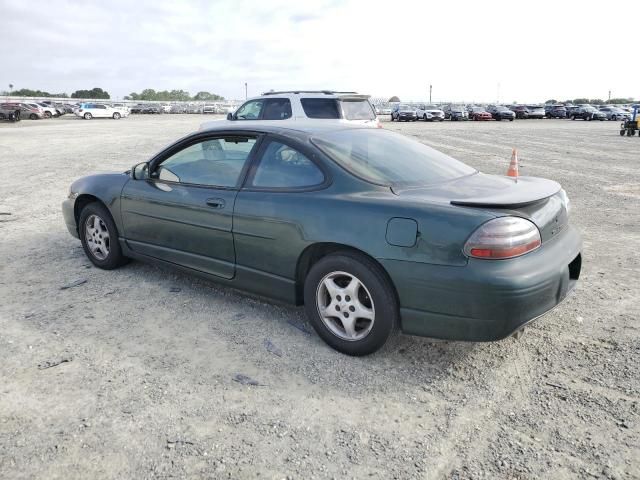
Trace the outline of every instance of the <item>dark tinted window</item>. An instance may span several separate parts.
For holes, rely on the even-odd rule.
[[[254,187],[277,188],[296,188],[307,187],[321,184],[324,180],[324,176],[321,170],[311,161],[305,156],[296,150],[284,144],[277,142],[271,142],[267,147],[262,157],[258,166],[252,183]]]
[[[428,146],[404,136],[387,130],[373,129],[346,129],[316,136],[311,141],[344,168],[355,175],[377,184],[394,185],[426,185],[450,180],[474,173],[474,169]]]
[[[246,161],[256,141],[254,138],[235,138],[223,138],[206,140],[192,145],[181,150],[162,162],[160,166],[152,173],[151,177],[160,180],[190,184],[230,187],[236,186]]]
[[[374,110],[368,100],[341,100],[342,107],[345,118],[351,120],[372,120],[376,119]]]
[[[305,114],[308,118],[323,119],[336,119],[340,118],[340,114],[338,106],[338,102],[334,99],[316,98],[302,98],[301,103]]]
[[[292,117],[291,105],[289,99],[271,99],[266,102],[264,108],[262,118],[264,120],[282,120],[287,119]]]

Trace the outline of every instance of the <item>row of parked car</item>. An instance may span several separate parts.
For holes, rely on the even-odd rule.
[[[380,115],[390,114],[391,121],[442,121],[448,119],[453,121],[464,120],[484,121],[489,120],[502,120],[556,118],[564,118],[588,120],[629,120],[632,115],[632,107],[611,105],[604,105],[596,107],[588,104],[572,105],[557,104],[553,105],[489,105],[485,106],[473,105],[443,105],[405,104],[399,103],[389,107],[376,107],[376,113]]]

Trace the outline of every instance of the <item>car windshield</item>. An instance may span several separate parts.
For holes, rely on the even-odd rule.
[[[342,99],[341,103],[344,117],[349,120],[375,120],[375,113],[370,104],[367,100],[356,100]]]
[[[409,186],[414,185],[425,185],[443,182],[475,173],[474,169],[428,146],[399,134],[387,130],[369,129],[345,129],[315,136],[312,142],[347,171],[374,184]]]
[[[411,106],[404,104],[398,106],[399,110],[411,110],[412,108]]]

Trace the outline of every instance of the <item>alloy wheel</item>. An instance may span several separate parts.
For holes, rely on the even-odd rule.
[[[341,271],[336,271],[328,274],[319,282],[316,294],[316,303],[319,315],[323,323],[334,335],[343,340],[350,341],[356,341],[361,340],[369,334],[374,324],[375,318],[375,308],[372,297],[364,284],[355,276],[349,273]]]
[[[85,223],[85,239],[91,253],[96,259],[101,261],[106,259],[109,255],[110,249],[110,235],[104,220],[97,215],[93,214],[88,217]]]

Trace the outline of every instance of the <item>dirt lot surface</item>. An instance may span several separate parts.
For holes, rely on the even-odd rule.
[[[86,479],[101,478],[375,478],[516,478],[640,478],[640,304],[638,291],[640,252],[640,138],[620,138],[617,122],[538,120],[477,123],[385,123],[385,128],[401,131],[489,173],[505,173],[513,146],[519,149],[522,173],[561,181],[573,202],[572,220],[584,237],[583,271],[578,289],[557,309],[532,325],[522,339],[486,344],[447,343],[406,336],[395,337],[380,353],[364,358],[349,358],[328,348],[306,325],[302,309],[273,305],[186,275],[134,262],[114,272],[92,268],[78,241],[67,234],[59,208],[73,179],[94,172],[123,171],[199,125],[203,116],[163,115],[87,121],[65,118],[0,126],[0,478]],[[260,386],[244,385],[233,380],[238,373],[259,381]]]

